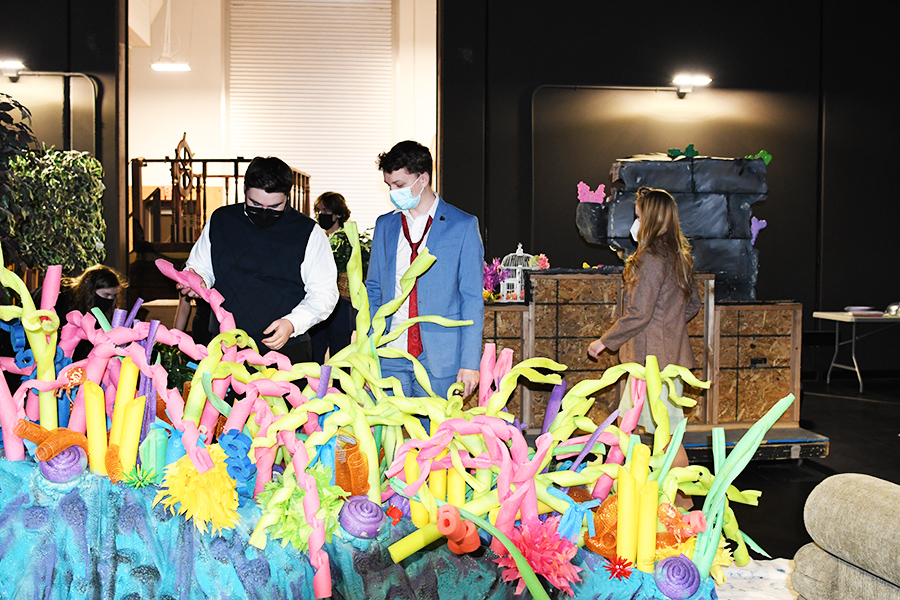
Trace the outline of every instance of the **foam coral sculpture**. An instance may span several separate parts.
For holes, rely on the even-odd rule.
[[[154,500],[154,505],[160,503],[171,512],[183,515],[188,521],[192,519],[197,529],[204,534],[209,526],[214,534],[221,530],[234,528],[238,521],[238,496],[235,481],[227,472],[226,453],[217,443],[208,448],[209,455],[213,462],[213,467],[202,473],[198,471],[187,454],[166,468],[166,473],[161,489]]]
[[[559,535],[557,528],[561,516],[549,517],[545,522],[537,521],[517,526],[509,533],[509,538],[525,558],[535,573],[542,576],[550,583],[570,596],[574,595],[570,584],[581,581],[578,572],[584,570],[570,563],[577,552],[577,546],[567,539]],[[525,589],[526,585],[513,559],[507,555],[493,560],[504,569],[502,579],[507,582],[519,580],[514,593],[519,594]]]

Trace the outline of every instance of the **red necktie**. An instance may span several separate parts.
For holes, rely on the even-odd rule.
[[[428,220],[422,236],[418,242],[413,243],[411,239],[407,222],[405,215],[401,214],[401,220],[403,233],[411,249],[411,256],[410,263],[412,263],[418,255],[418,250],[429,230],[433,220],[429,215]],[[417,322],[407,330],[408,340],[408,351],[412,356],[417,357],[420,355],[423,349],[419,325]],[[409,318],[414,318],[418,316],[417,295],[417,280],[409,296],[409,305],[408,314]]]

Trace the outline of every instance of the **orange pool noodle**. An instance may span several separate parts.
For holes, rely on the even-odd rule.
[[[39,460],[46,461],[50,460],[56,456],[61,452],[72,446],[80,446],[88,455],[88,441],[85,435],[67,428],[61,427],[51,432],[45,440],[40,443],[36,451],[36,456]]]
[[[117,444],[113,444],[108,447],[105,459],[105,463],[110,481],[116,483],[123,480],[122,465],[119,455],[119,448]]]
[[[21,438],[26,439],[38,445],[44,442],[50,436],[51,432],[39,424],[23,419],[19,419],[14,428],[14,434]]]
[[[584,540],[586,548],[611,560],[615,560],[617,547],[617,495],[613,494],[608,497],[594,513],[594,521],[595,535],[590,537],[586,531]]]

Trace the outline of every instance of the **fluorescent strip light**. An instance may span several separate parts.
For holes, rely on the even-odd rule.
[[[191,71],[190,66],[186,63],[160,62],[151,64],[151,68],[156,71],[163,72],[187,72]]]

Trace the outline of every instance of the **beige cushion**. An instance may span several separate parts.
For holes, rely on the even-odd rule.
[[[791,577],[791,585],[799,595],[799,600],[829,600],[848,599],[871,600],[900,600],[900,588],[888,582],[846,562],[828,553],[814,543],[810,543],[801,548],[794,557],[795,565]]]
[[[848,563],[884,579],[896,586],[900,583],[900,486],[868,475],[850,473],[831,476],[817,486],[806,501],[804,512],[806,528],[812,539],[826,552]]]

